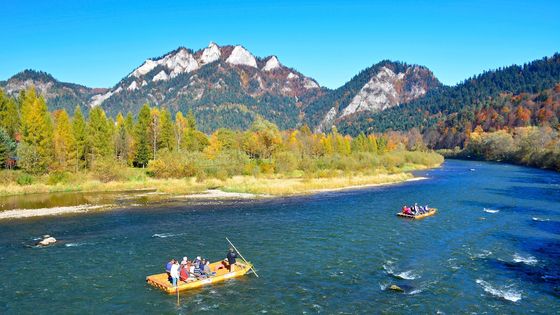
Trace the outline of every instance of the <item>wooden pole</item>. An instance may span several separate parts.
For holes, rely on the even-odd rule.
[[[176,294],[177,292],[177,306],[181,305],[180,304],[180,296],[178,288],[180,279],[181,278],[177,279]]]
[[[249,264],[250,268],[254,273],[257,277],[259,277],[255,270],[252,266],[243,256],[237,249],[233,243],[226,237],[226,239],[229,243],[240,256],[245,262]]]

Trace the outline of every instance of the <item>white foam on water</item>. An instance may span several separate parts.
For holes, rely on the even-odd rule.
[[[513,256],[513,261],[517,263],[523,263],[529,265],[535,265],[538,261],[536,258],[530,255],[526,256],[521,256],[520,254],[516,253]]]
[[[490,209],[484,208],[484,210],[482,211],[489,213],[497,213],[500,211],[495,209]]]
[[[424,290],[420,289],[416,289],[414,290],[413,290],[410,292],[406,294],[410,295],[414,295],[422,292]]]
[[[420,278],[420,276],[412,272],[414,271],[410,270],[408,271],[403,272],[396,274],[394,274],[394,276],[407,280],[412,280]]]
[[[533,217],[532,220],[534,221],[543,222],[550,221],[550,219],[546,218],[548,219],[537,218],[539,217]]]
[[[492,253],[492,251],[486,250],[482,250],[482,252],[478,254],[475,255],[475,258],[485,258],[491,255]]]
[[[152,235],[152,238],[165,238],[177,236],[183,235],[185,233],[176,233],[178,234],[170,233],[157,233]]]
[[[387,274],[392,275],[392,276],[406,280],[411,280],[415,279],[420,278],[420,276],[416,274],[411,270],[406,271],[398,273],[396,272],[392,266],[390,266],[390,261],[386,262],[389,264],[385,265],[384,263],[383,268]]]
[[[76,247],[90,244],[88,243],[68,243],[64,245],[66,246],[64,247]]]
[[[522,296],[521,292],[518,291],[510,288],[496,288],[494,287],[489,283],[483,280],[477,278],[476,283],[479,284],[484,290],[484,291],[494,296],[502,298],[509,301],[516,302],[520,300],[521,300]]]

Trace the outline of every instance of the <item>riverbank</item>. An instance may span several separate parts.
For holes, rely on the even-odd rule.
[[[152,180],[139,183],[108,183],[98,186],[91,183],[84,183],[81,188],[90,188],[95,187],[105,189],[125,188],[125,190],[114,192],[98,191],[94,192],[82,191],[65,193],[41,193],[0,197],[0,203],[5,202],[10,199],[12,205],[2,205],[0,213],[0,219],[14,219],[79,213],[153,204],[164,202],[191,200],[195,201],[214,200],[247,200],[311,194],[324,192],[365,188],[425,179],[424,177],[414,177],[410,172],[388,173],[383,172],[378,174],[356,174],[344,176],[341,175],[327,178],[314,178],[296,177],[288,178],[280,176],[269,177],[237,176],[224,180],[210,179],[199,183],[195,178],[179,180]],[[427,167],[418,165],[406,165],[407,170],[415,169],[419,170]],[[38,198],[37,202],[31,203],[30,198]],[[52,194],[54,201],[48,200]],[[34,186],[40,188],[44,186]]]
[[[243,175],[221,178],[212,177],[156,178],[148,176],[145,169],[128,168],[125,172],[128,174],[117,180],[102,181],[90,173],[55,173],[33,177],[20,171],[13,171],[5,170],[0,172],[0,197],[7,196],[68,192],[124,192],[150,190],[159,193],[177,195],[187,195],[204,193],[212,189],[218,189],[227,192],[281,196],[308,193],[319,190],[378,184],[387,184],[399,182],[410,179],[412,171],[440,166],[444,159],[440,155],[438,159],[416,163],[407,162],[388,168],[381,166],[377,168],[358,171],[326,170],[312,172],[295,171],[285,174],[260,174],[255,176]]]

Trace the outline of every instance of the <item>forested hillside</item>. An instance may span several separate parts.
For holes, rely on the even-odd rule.
[[[498,97],[502,94],[538,93],[544,90],[553,88],[560,80],[560,53],[555,55],[531,62],[521,66],[516,65],[485,72],[469,79],[455,86],[431,90],[422,98],[376,113],[364,113],[355,118],[340,122],[338,126],[341,131],[354,134],[364,131],[369,133],[390,130],[408,130],[412,128],[418,128],[423,131],[453,117],[447,117],[461,113],[464,117],[473,114],[484,106],[493,104],[492,99]]]

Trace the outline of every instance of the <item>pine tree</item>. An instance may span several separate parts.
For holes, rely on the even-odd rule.
[[[0,128],[0,167],[6,167],[8,159],[12,157],[15,154],[16,144],[10,137],[8,133],[2,128]]]
[[[23,95],[24,99],[21,102],[21,141],[31,147],[31,151],[36,153],[37,158],[32,161],[27,161],[30,163],[25,163],[28,167],[27,171],[38,173],[46,172],[53,161],[53,127],[51,117],[45,101],[42,97],[37,97],[34,87],[32,85]]]
[[[86,151],[87,153],[87,128],[85,120],[83,115],[79,106],[76,106],[74,113],[74,116],[72,120],[72,129],[76,145],[75,149],[76,153],[77,164],[75,165],[76,171],[86,166],[87,158]]]
[[[119,113],[116,120],[115,148],[116,158],[121,161],[128,163],[130,154],[130,135],[128,132],[125,119],[121,113]]]
[[[150,114],[150,108],[148,104],[144,104],[139,113],[138,118],[135,129],[135,139],[136,147],[135,158],[134,162],[139,166],[145,167],[148,163],[150,154],[149,149],[148,130],[150,122],[151,115]]]
[[[54,140],[55,163],[58,168],[65,170],[75,170],[77,153],[76,152],[76,142],[69,117],[65,110],[59,110],[53,114],[55,119]]]

